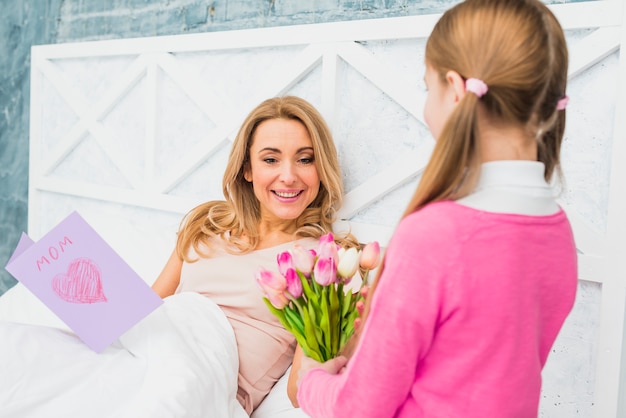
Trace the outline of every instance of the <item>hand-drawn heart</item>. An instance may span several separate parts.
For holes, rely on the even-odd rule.
[[[69,263],[67,273],[61,273],[55,276],[52,281],[52,288],[59,297],[67,302],[83,304],[89,304],[108,301],[103,291],[100,270],[96,264],[89,258],[78,258]]]

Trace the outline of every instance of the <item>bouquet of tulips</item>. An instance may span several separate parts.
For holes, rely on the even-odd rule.
[[[285,328],[293,334],[306,355],[321,362],[331,359],[338,355],[354,331],[354,323],[359,314],[355,304],[362,299],[360,289],[353,291],[346,287],[360,268],[364,272],[361,287],[367,282],[367,276],[370,271],[378,266],[380,259],[380,248],[378,242],[368,243],[361,252],[355,248],[345,249],[341,248],[335,243],[333,235],[329,233],[320,238],[317,251],[306,249],[295,243],[293,250],[283,252],[277,255],[278,273],[261,267],[255,277],[265,295],[264,300],[272,313],[276,315]]]

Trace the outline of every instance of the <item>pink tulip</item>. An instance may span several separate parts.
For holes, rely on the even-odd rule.
[[[256,280],[257,282],[272,305],[278,309],[283,309],[288,304],[289,300],[285,294],[285,290],[287,289],[287,280],[281,275],[275,272],[260,268],[256,275]]]
[[[317,262],[314,268],[314,273],[315,281],[322,286],[326,286],[336,281],[336,265],[334,261],[330,256],[326,258],[318,258]]]
[[[292,267],[292,269],[288,269],[285,275],[287,286],[287,291],[292,297],[297,299],[302,295],[303,291],[302,283],[299,277],[296,272]]]
[[[372,241],[365,246],[361,253],[360,260],[359,262],[361,267],[368,270],[373,270],[379,265],[380,261],[380,247],[378,241]]]
[[[278,254],[277,259],[278,269],[280,273],[284,276],[286,276],[286,274],[287,270],[294,267],[292,254],[288,251],[281,252],[283,253]]]
[[[317,254],[319,258],[332,258],[332,259],[336,265],[338,262],[338,250],[337,245],[334,240],[332,233],[329,233],[320,237]]]
[[[334,237],[332,233],[328,233],[324,235],[323,235],[319,238],[319,242],[320,246],[323,245],[330,243],[334,243]]]
[[[309,277],[314,265],[315,259],[315,254],[298,244],[295,244],[293,249],[292,254],[293,265],[295,269],[299,271],[306,276]]]
[[[287,283],[285,277],[276,272],[272,271],[266,269],[261,267],[257,272],[256,276],[256,280],[263,290],[268,288],[276,290],[282,291],[286,289]]]
[[[268,291],[266,291],[265,295],[273,306],[278,309],[282,309],[286,307],[289,303],[289,299],[287,297],[284,292],[271,289]]]

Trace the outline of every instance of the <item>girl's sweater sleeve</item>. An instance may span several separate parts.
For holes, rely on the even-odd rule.
[[[441,231],[441,222],[435,219],[424,219],[421,211],[402,219],[387,249],[384,271],[373,295],[371,310],[364,327],[358,347],[343,373],[333,376],[320,369],[310,370],[301,381],[297,397],[301,408],[312,417],[392,417],[407,400],[415,378],[416,368],[429,349],[441,312],[445,283],[440,276],[450,250],[450,242]]]

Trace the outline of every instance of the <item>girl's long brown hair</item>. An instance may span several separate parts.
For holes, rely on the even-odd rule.
[[[555,172],[560,173],[559,155],[565,126],[565,110],[557,110],[557,102],[566,94],[568,55],[564,32],[553,14],[540,0],[466,0],[445,12],[434,28],[426,43],[425,62],[438,72],[442,83],[446,83],[445,74],[452,69],[465,78],[477,78],[487,83],[488,91],[480,100],[475,94],[465,94],[447,119],[418,185],[404,212],[405,217],[432,202],[459,199],[473,190],[479,173],[481,158],[477,133],[477,111],[479,104],[491,119],[504,123],[524,126],[536,137],[538,148],[538,160],[545,164],[544,178],[549,181]],[[381,264],[367,300],[363,320],[367,317],[374,290],[385,267]],[[350,354],[358,337],[358,333],[345,353]]]

